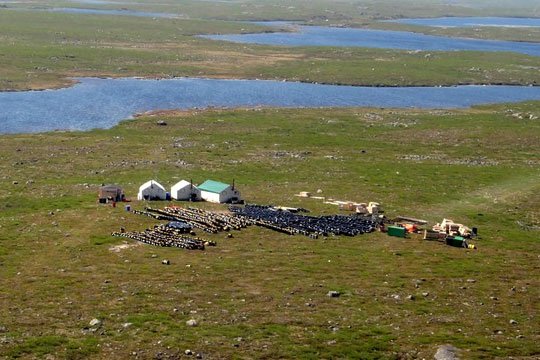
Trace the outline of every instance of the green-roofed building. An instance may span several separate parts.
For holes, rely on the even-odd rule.
[[[221,203],[239,202],[242,200],[239,192],[235,189],[234,185],[231,185],[212,180],[208,180],[198,186],[198,188],[201,192],[201,197],[208,202]]]

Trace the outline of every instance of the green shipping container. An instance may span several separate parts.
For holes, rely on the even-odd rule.
[[[464,238],[460,236],[457,236],[453,237],[447,237],[446,242],[446,244],[451,246],[458,247],[467,247],[467,244]]]
[[[404,238],[406,234],[406,229],[401,227],[393,226],[389,226],[387,232],[389,236],[401,237]]]

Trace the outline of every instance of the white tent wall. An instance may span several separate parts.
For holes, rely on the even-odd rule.
[[[187,181],[183,180],[171,187],[171,197],[176,200],[188,200],[201,201],[201,191],[197,187],[193,185]]]
[[[166,191],[164,187],[160,184],[154,180],[150,180],[144,184],[139,187],[138,200],[166,200]]]
[[[220,194],[207,191],[201,191],[201,195],[204,200],[209,202],[216,203],[220,203]]]
[[[232,199],[237,200],[241,200],[240,194],[237,190],[233,190],[232,186],[228,187],[219,193],[215,193],[207,191],[201,191],[201,195],[204,200],[209,202],[218,203],[226,203],[232,200]]]

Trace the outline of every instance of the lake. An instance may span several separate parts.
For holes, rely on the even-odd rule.
[[[516,52],[540,57],[540,43],[519,42],[488,40],[469,39],[435,36],[410,32],[314,26],[305,26],[295,25],[290,22],[269,21],[252,23],[270,26],[291,26],[297,31],[291,32],[282,32],[247,34],[200,35],[200,37],[216,40],[220,40],[271,45],[300,46],[329,46],[379,48],[407,50],[434,51],[459,51],[463,50],[478,51],[489,51]],[[120,10],[69,8],[9,8],[0,10],[44,11],[83,14],[114,15],[137,16],[160,18],[188,19],[188,15],[180,14],[142,12],[127,10]],[[398,21],[412,20],[425,21],[434,19],[402,19]],[[439,22],[445,19],[463,19],[468,18],[439,18]],[[76,0],[85,2],[98,0]],[[531,22],[536,19],[527,19]],[[498,19],[496,18],[483,18],[487,19]]]
[[[6,8],[1,10],[31,11],[36,11],[59,12],[63,13],[86,14],[109,15],[135,16],[146,17],[163,18],[180,19],[184,19],[188,16],[181,14],[160,13],[148,12],[142,12],[127,10],[115,10],[97,9],[75,8]]]
[[[246,43],[252,43],[272,45],[301,46],[328,46],[351,47],[384,48],[408,50],[437,51],[455,51],[460,50],[517,52],[540,57],[540,43],[536,43],[467,39],[436,36],[410,32],[362,29],[314,26],[303,26],[280,22],[255,22],[259,24],[263,24],[271,26],[291,26],[297,30],[296,32],[284,32],[249,34],[202,35],[202,37],[215,40],[222,40]]]
[[[58,129],[71,130],[88,130],[94,128],[109,128],[139,112],[162,109],[189,109],[193,108],[255,106],[296,107],[363,107],[420,108],[462,108],[477,104],[540,100],[540,87],[514,86],[467,86],[445,87],[363,87],[326,85],[291,82],[255,80],[228,80],[184,78],[161,80],[146,80],[130,78],[115,79],[81,78],[79,83],[71,87],[55,90],[14,92],[0,92],[0,115],[1,133],[40,132]]]
[[[401,23],[435,27],[479,27],[486,26],[509,27],[540,27],[540,18],[520,18],[498,17],[443,17],[439,18],[415,18],[392,20],[389,22],[397,22]]]
[[[97,0],[70,0],[73,2],[86,4],[99,5],[104,5],[115,4],[113,5],[120,4],[135,4],[132,2],[125,2],[115,1]]]

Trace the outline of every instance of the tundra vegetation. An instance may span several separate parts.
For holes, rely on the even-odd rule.
[[[236,20],[289,19],[336,25],[340,17],[334,14],[330,22],[322,21],[313,14],[333,14],[322,8],[322,2],[299,2],[294,6],[274,6],[275,2],[261,3],[211,3],[201,1],[170,4],[165,8],[145,3],[114,5],[101,4],[51,3],[50,6],[71,6],[158,11],[187,14],[188,19],[170,19],[146,17],[58,13],[38,11],[21,11],[0,9],[0,90],[42,89],[69,85],[71,76],[138,76],[163,78],[185,76],[242,78],[281,79],[324,83],[381,86],[444,85],[467,84],[538,84],[540,74],[537,57],[515,53],[447,52],[427,52],[357,48],[311,47],[276,47],[215,41],[195,37],[200,34],[219,34],[269,31],[267,27],[257,25],[214,20]],[[420,31],[430,34],[468,36],[470,31],[480,34],[499,34],[502,39],[523,40],[509,35],[518,30],[536,36],[537,29],[496,28],[468,29],[444,29],[375,21],[373,17],[390,18],[391,7],[368,5],[368,9],[380,9],[366,16],[359,5],[351,10],[346,3],[338,2],[337,9],[354,17],[345,25]],[[436,10],[426,4],[425,10],[415,15],[445,14],[442,9]],[[471,8],[456,9],[447,6],[457,15],[476,14]],[[397,9],[415,9],[401,4]],[[402,16],[413,16],[412,10]],[[27,3],[30,7],[37,4]]]
[[[4,135],[0,141],[1,196],[0,241],[2,332],[1,355],[8,357],[31,357],[52,354],[61,358],[148,357],[182,354],[187,348],[208,357],[325,358],[430,358],[438,345],[450,343],[463,350],[464,358],[528,357],[539,354],[538,313],[538,240],[540,232],[539,102],[531,102],[452,110],[306,109],[250,109],[165,112],[123,122],[110,130]],[[376,233],[354,237],[309,238],[301,236],[289,236],[254,227],[233,233],[234,237],[199,234],[218,243],[204,252],[152,247],[110,236],[111,231],[146,229],[158,221],[96,203],[99,183],[120,183],[133,199],[140,184],[153,177],[169,187],[181,179],[235,181],[248,201],[254,203],[301,206],[317,214],[339,213],[338,208],[320,201],[293,197],[294,192],[323,190],[322,195],[345,200],[382,202],[388,216],[407,215],[439,222],[444,216],[479,228],[478,251],[455,248],[413,236],[404,240]],[[199,204],[207,209],[226,210],[223,205]],[[327,297],[328,291],[340,291],[341,297]],[[179,205],[183,203],[159,202],[152,206]],[[133,208],[142,210],[145,204],[133,201]],[[96,317],[102,325],[88,325]],[[199,326],[185,324],[194,319]],[[155,125],[162,119],[168,126]]]
[[[342,358],[385,359],[431,358],[438,346],[449,343],[459,348],[461,358],[528,358],[540,355],[538,324],[540,285],[538,263],[540,226],[540,102],[480,106],[456,110],[374,109],[369,108],[325,109],[217,109],[158,112],[121,123],[108,130],[0,135],[0,358],[178,358],[188,349],[204,358]],[[381,1],[235,0],[227,1],[163,0],[92,4],[61,1],[4,3],[4,7],[75,7],[183,13],[186,19],[71,14],[0,9],[0,90],[44,89],[69,85],[73,76],[137,76],[162,78],[180,76],[275,79],[376,86],[479,84],[539,84],[538,58],[519,54],[466,52],[416,52],[354,48],[276,47],[211,41],[194,35],[267,31],[263,26],[214,20],[300,20],[310,23],[402,29],[445,35],[539,41],[537,29],[441,29],[377,22],[390,18],[451,15],[538,16],[538,10],[523,0],[508,1],[460,0],[443,2],[423,0]],[[335,214],[341,210],[316,200],[293,197],[294,192],[323,190],[321,195],[344,200],[380,202],[388,216],[407,215],[438,222],[444,217],[479,228],[478,251],[455,248],[414,236],[400,240],[378,232],[356,237],[292,237],[252,226],[232,236],[197,234],[218,243],[203,252],[154,247],[110,236],[114,230],[140,231],[159,222],[96,202],[99,185],[117,182],[134,199],[139,185],[153,178],[169,187],[181,179],[234,181],[249,202],[304,207],[316,214]],[[225,206],[200,203],[199,207],[221,211]],[[152,206],[185,205],[177,202],[161,202]],[[142,210],[146,204],[132,201],[133,209]]]

